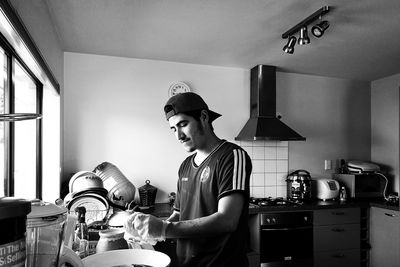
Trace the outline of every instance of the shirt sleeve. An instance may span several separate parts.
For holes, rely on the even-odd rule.
[[[249,181],[252,168],[251,160],[247,154],[244,150],[239,148],[235,148],[224,157],[222,158],[220,162],[219,177],[218,181],[219,185],[218,190],[218,198],[222,198],[221,197],[235,191],[239,191],[248,192],[249,188]]]

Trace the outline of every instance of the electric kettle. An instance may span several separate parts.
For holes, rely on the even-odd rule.
[[[26,267],[45,266],[50,266],[59,267],[66,263],[67,263],[74,267],[83,267],[83,264],[81,260],[75,252],[64,244],[64,240],[68,241],[73,231],[66,231],[70,233],[65,234],[65,230],[67,223],[67,209],[56,205],[38,200],[33,200],[31,203],[31,211],[27,216],[26,245]]]

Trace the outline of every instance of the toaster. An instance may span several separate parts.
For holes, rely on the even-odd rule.
[[[313,197],[319,199],[326,201],[324,200],[329,200],[338,198],[340,189],[339,182],[333,179],[323,178],[319,178],[321,179],[316,179],[312,180],[312,187]]]

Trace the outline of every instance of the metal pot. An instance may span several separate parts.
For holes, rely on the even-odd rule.
[[[311,177],[309,172],[305,170],[296,170],[288,175],[286,180],[287,184],[287,198],[294,200],[307,200],[311,198]]]

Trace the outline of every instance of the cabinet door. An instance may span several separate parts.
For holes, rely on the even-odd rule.
[[[370,242],[371,246],[370,257],[370,267],[379,267],[383,266],[388,267],[396,267],[400,266],[400,259],[399,255],[400,247],[400,220],[399,218],[400,212],[376,207],[371,207],[370,214]]]
[[[314,211],[314,225],[326,225],[339,224],[356,223],[360,223],[360,208],[344,208],[340,209],[328,209],[318,210]]]
[[[314,254],[314,267],[339,267],[337,266],[344,267],[356,267],[360,266],[360,251],[356,249],[357,250],[340,250],[334,251],[318,252]]]
[[[344,224],[342,225],[314,226],[314,251],[338,250],[339,249],[360,249],[360,224]]]

